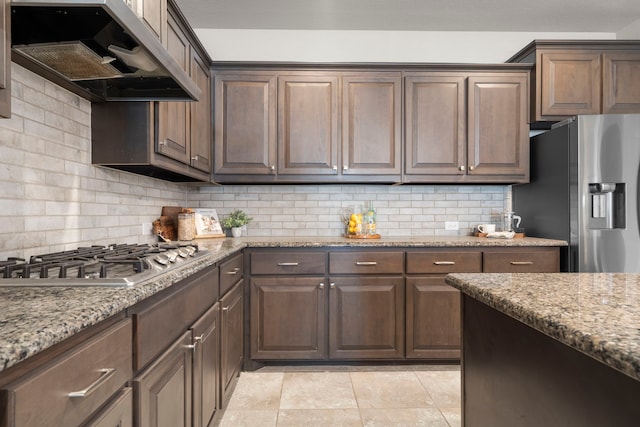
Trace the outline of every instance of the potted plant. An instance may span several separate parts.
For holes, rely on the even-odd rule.
[[[230,229],[233,237],[241,237],[241,227],[249,223],[252,219],[244,211],[240,210],[235,210],[226,217],[221,220],[221,225],[226,229]]]

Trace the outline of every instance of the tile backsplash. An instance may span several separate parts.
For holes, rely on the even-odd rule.
[[[340,218],[341,208],[357,204],[367,205],[371,200],[377,212],[377,229],[382,236],[409,236],[469,235],[477,224],[494,222],[498,224],[510,198],[510,187],[497,185],[492,186],[420,185],[394,186],[384,185],[347,185],[218,186],[193,189],[189,194],[190,204],[194,207],[216,208],[220,217],[237,208],[243,209],[254,220],[247,226],[247,236],[339,236],[345,230]],[[459,231],[445,230],[445,221],[458,221]]]
[[[343,230],[339,214],[342,207],[373,201],[378,214],[378,230],[384,236],[424,236],[466,234],[478,223],[497,222],[510,202],[510,186],[413,185],[409,186],[362,185],[242,185],[190,187],[91,165],[91,103],[13,63],[12,68],[12,117],[0,121],[0,261],[12,256],[26,257],[41,253],[75,248],[79,245],[146,242],[153,241],[153,236],[143,235],[142,224],[149,224],[160,215],[161,206],[215,207],[221,217],[240,207],[255,219],[248,226],[248,236],[339,236]],[[460,230],[444,231],[444,221],[458,221]]]

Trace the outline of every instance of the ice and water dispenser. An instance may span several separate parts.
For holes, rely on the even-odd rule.
[[[590,229],[620,229],[625,228],[625,183],[589,183],[589,198],[591,205],[591,212],[588,225]]]

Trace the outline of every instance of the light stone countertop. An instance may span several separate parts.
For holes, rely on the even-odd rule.
[[[197,239],[201,248],[210,250],[210,254],[200,258],[196,263],[130,287],[0,287],[0,372],[56,344],[88,327],[119,313],[131,306],[145,299],[198,271],[248,247],[276,248],[357,247],[489,247],[512,246],[567,246],[565,241],[532,238],[516,239],[494,239],[456,236],[451,237],[401,238],[363,239],[298,237],[266,238],[247,237],[236,239]]]
[[[465,294],[635,379],[640,381],[640,274],[630,273],[557,273],[529,274],[523,273],[501,274],[497,273],[483,274],[458,273],[445,276],[447,283],[459,289]]]

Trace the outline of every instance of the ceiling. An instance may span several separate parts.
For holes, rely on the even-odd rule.
[[[615,33],[640,20],[640,0],[402,0],[176,0],[193,28],[231,29],[345,30],[412,31],[481,31],[576,32],[598,32]]]

